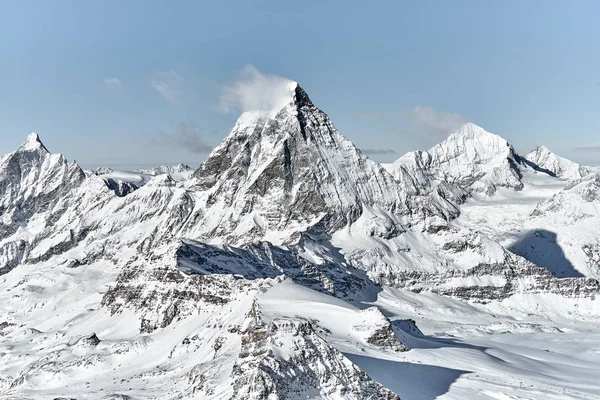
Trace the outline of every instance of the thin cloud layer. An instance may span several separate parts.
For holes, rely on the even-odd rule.
[[[286,78],[271,74],[264,74],[259,71],[252,65],[248,65],[240,72],[238,80],[224,87],[220,96],[219,103],[220,110],[226,113],[253,111],[258,111],[269,112],[282,108],[291,100],[294,82]]]
[[[361,153],[368,155],[391,155],[398,154],[395,150],[391,149],[387,149],[383,148],[384,149],[361,149]]]
[[[121,80],[115,77],[110,77],[112,78],[105,78],[104,80],[104,84],[108,87],[114,89],[118,89],[122,88],[122,84]]]
[[[417,106],[411,110],[411,122],[416,125],[422,128],[424,131],[437,139],[445,139],[449,134],[453,133],[468,122],[468,120],[458,114],[438,111],[432,108],[424,106]]]
[[[154,135],[150,135],[149,141],[152,145],[168,147],[178,147],[193,153],[207,153],[212,150],[213,146],[208,143],[195,122],[180,122],[172,132],[160,132]]]
[[[600,153],[600,146],[591,146],[587,147],[578,147],[573,149],[573,151],[579,152],[590,153]]]
[[[168,71],[157,73],[150,83],[152,87],[160,93],[170,104],[180,104],[182,100],[182,96],[183,84],[185,80],[182,76],[175,71],[172,70]]]

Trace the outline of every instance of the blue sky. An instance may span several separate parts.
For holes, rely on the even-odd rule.
[[[561,155],[589,164],[600,164],[600,23],[600,1],[413,1],[367,2],[321,1],[317,2],[241,1],[202,2],[198,1],[53,1],[3,1],[0,14],[0,154],[15,150],[29,132],[36,131],[50,150],[61,153],[85,166],[176,163],[198,164],[232,127],[238,115],[235,108],[224,113],[218,102],[223,90],[240,79],[240,72],[250,64],[261,74],[271,74],[297,80],[320,108],[327,112],[340,131],[360,148],[374,150],[373,159],[392,160],[406,151],[429,148],[461,121],[471,121],[510,140],[520,152],[544,144]]]

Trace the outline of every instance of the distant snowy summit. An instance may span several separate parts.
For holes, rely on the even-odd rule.
[[[546,170],[558,177],[569,180],[574,179],[578,179],[595,172],[600,172],[600,168],[594,167],[583,166],[577,163],[559,156],[550,151],[547,147],[541,145],[526,155],[525,159]]]
[[[181,163],[176,165],[165,165],[155,166],[151,168],[147,169],[133,169],[131,172],[139,174],[157,176],[155,175],[168,174],[172,174],[183,173],[188,171],[192,171],[192,168],[186,164]],[[105,167],[99,166],[101,167],[96,168],[95,173],[98,175],[104,175],[109,174],[115,172],[114,168]]]
[[[189,171],[192,171],[192,168],[185,164],[180,163],[176,165],[164,165],[158,166],[148,169],[137,169],[133,171],[138,173],[150,175],[172,174],[181,173]]]
[[[524,157],[518,154],[510,143],[498,135],[491,133],[472,123],[467,123],[441,143],[426,151],[418,151],[407,153],[394,162],[384,165],[396,178],[402,180],[403,175],[426,177],[441,181],[457,184],[466,189],[493,195],[500,186],[520,191],[523,187],[522,176],[524,172],[535,172],[544,173],[564,179],[576,179],[598,170],[591,167],[585,167],[556,155],[544,147],[540,147]]]
[[[24,143],[20,146],[20,150],[27,151],[33,151],[40,150],[45,152],[49,152],[48,151],[41,141],[38,134],[34,132],[31,132],[27,137]]]
[[[178,165],[158,166],[148,169],[139,169],[131,171],[125,171],[115,170],[111,168],[103,167],[99,167],[95,170],[95,174],[103,178],[111,189],[118,195],[122,197],[136,190],[145,185],[155,177],[163,175],[169,175],[174,181],[182,181],[190,178],[194,171],[188,165],[179,163]]]

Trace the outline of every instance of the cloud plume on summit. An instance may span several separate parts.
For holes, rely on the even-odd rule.
[[[432,136],[437,140],[444,140],[449,134],[453,133],[464,125],[469,121],[460,115],[455,113],[442,112],[426,106],[417,106],[412,109],[410,117],[412,123],[424,130],[428,134]]]
[[[219,101],[219,108],[226,113],[232,113],[258,110],[259,111],[268,112],[282,108],[291,100],[295,82],[283,77],[271,74],[263,74],[258,69],[251,65],[246,65],[239,74],[239,79],[225,86],[222,91]]]

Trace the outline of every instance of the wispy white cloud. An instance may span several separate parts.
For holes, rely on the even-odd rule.
[[[395,150],[387,148],[384,148],[380,149],[361,149],[361,153],[368,155],[391,155],[398,154]]]
[[[168,71],[160,72],[156,74],[149,84],[162,95],[172,104],[180,104],[182,100],[183,85],[185,80],[182,76],[175,71],[171,70]]]
[[[174,126],[171,130],[155,133],[143,132],[139,138],[144,143],[148,145],[161,147],[180,148],[192,153],[207,153],[211,151],[213,147],[206,138],[206,136],[195,122],[180,122]]]
[[[573,151],[579,152],[592,153],[600,153],[600,146],[590,146],[586,147],[578,147],[573,149]]]
[[[469,121],[460,115],[455,113],[442,112],[426,106],[416,106],[411,110],[410,117],[411,122],[424,130],[424,131],[437,139],[443,139],[452,133],[453,133]]]
[[[256,110],[265,112],[284,107],[291,99],[294,82],[286,78],[271,74],[264,74],[259,71],[252,65],[246,65],[239,74],[239,79],[232,83],[224,86],[219,100],[219,109],[225,113]]]
[[[122,88],[122,84],[121,80],[115,77],[112,77],[108,78],[108,77],[104,79],[104,83],[107,87],[115,89],[119,89]]]

